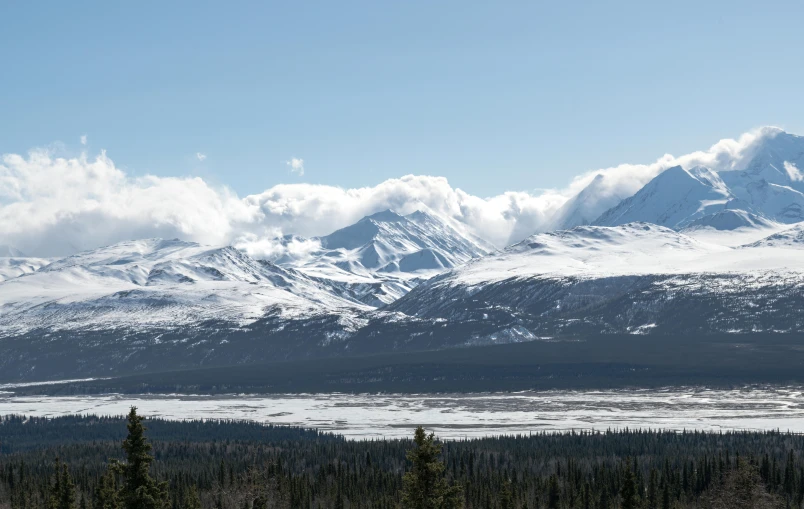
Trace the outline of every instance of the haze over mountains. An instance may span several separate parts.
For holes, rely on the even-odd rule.
[[[0,359],[0,368],[11,378],[95,375],[114,369],[133,371],[163,368],[262,362],[270,360],[451,347],[569,337],[586,334],[747,333],[788,333],[804,331],[800,310],[804,304],[804,138],[775,130],[751,146],[750,157],[713,159],[713,168],[698,164],[704,157],[687,157],[695,165],[671,165],[628,195],[611,174],[600,173],[523,240],[501,249],[476,235],[477,229],[426,206],[405,214],[383,209],[324,236],[283,235],[269,241],[273,248],[261,251],[249,246],[206,245],[181,240],[135,239],[65,257],[31,259],[12,247],[3,247],[0,256]]]

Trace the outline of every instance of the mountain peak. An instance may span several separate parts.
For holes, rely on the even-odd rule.
[[[386,209],[364,217],[359,221],[366,221],[370,220],[382,222],[394,222],[399,221],[404,219],[404,216],[402,216],[390,209]]]
[[[747,152],[742,164],[737,166],[734,171],[724,172],[724,180],[731,181],[736,184],[741,180],[762,178],[776,184],[786,185],[790,182],[785,167],[785,163],[795,165],[800,169],[804,164],[804,137],[788,133],[778,128],[763,128],[760,138]]]
[[[404,217],[415,221],[419,220],[434,219],[439,219],[435,216],[425,211],[421,210],[417,210],[413,212],[404,216]]]
[[[602,214],[594,223],[603,226],[613,226],[640,221],[645,221],[672,228],[682,227],[694,219],[724,209],[733,197],[727,187],[717,174],[703,167],[695,167],[688,171],[680,166],[673,166],[656,176],[634,195]]]

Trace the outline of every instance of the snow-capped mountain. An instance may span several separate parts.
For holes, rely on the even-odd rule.
[[[804,193],[804,137],[795,135],[781,131],[777,131],[762,139],[746,163],[737,167],[734,171],[722,171],[721,175],[725,182],[739,194],[743,190],[752,183],[762,181],[779,186],[787,186]]]
[[[352,226],[311,241],[317,245],[303,260],[289,256],[275,262],[255,259],[232,247],[205,246],[178,240],[149,239],[124,242],[48,262],[27,274],[0,282],[0,370],[19,376],[60,376],[117,369],[172,369],[203,364],[220,365],[387,350],[388,346],[377,337],[411,350],[437,345],[427,335],[415,340],[405,334],[420,334],[430,323],[374,309],[396,299],[424,280],[492,249],[489,245],[422,211],[404,216],[388,211],[367,217]],[[287,238],[286,241],[308,242],[312,239]]]
[[[638,221],[651,223],[672,228],[681,228],[702,217],[728,209],[739,207],[739,203],[716,173],[706,168],[698,167],[687,170],[678,165],[664,171],[648,183],[633,196],[624,200],[601,215],[594,223],[601,226],[614,226]]]
[[[380,306],[394,301],[424,280],[494,250],[492,246],[471,234],[462,232],[433,215],[420,211],[403,216],[388,210],[365,217],[354,224],[323,237],[309,239],[321,248],[306,252],[302,258],[284,257],[275,261],[281,266],[293,268],[328,285],[345,297],[375,306]],[[304,242],[304,238],[288,237],[284,242]]]
[[[804,138],[776,131],[759,143],[745,160],[720,164],[717,169],[677,166],[665,170],[631,196],[621,200],[601,174],[553,216],[554,231],[538,233],[500,251],[457,225],[421,210],[404,216],[387,209],[320,238],[282,237],[283,254],[272,260],[258,260],[233,247],[207,246],[176,240],[147,239],[125,242],[56,260],[26,258],[6,247],[0,260],[0,373],[13,371],[15,377],[90,376],[116,369],[131,371],[262,362],[298,358],[444,348],[600,334],[804,332],[804,258],[801,250],[804,243],[804,207]]]
[[[391,305],[389,309],[422,318],[497,323],[499,329],[530,337],[600,333],[646,333],[687,332],[694,333],[770,331],[787,332],[804,330],[804,320],[798,310],[804,302],[804,262],[798,242],[801,232],[799,227],[744,246],[732,247],[707,243],[665,227],[644,223],[630,223],[614,227],[589,226],[535,235],[499,253],[482,258],[429,281]]]
[[[149,239],[125,242],[81,253],[55,261],[6,258],[3,266],[8,276],[0,285],[0,331],[6,335],[38,329],[171,328],[191,326],[210,320],[243,326],[271,315],[286,317],[341,315],[348,321],[357,315],[396,299],[426,279],[492,250],[488,244],[468,234],[463,234],[430,214],[418,211],[403,217],[389,210],[365,218],[351,226],[314,240],[321,247],[302,260],[287,258],[276,263],[254,259],[232,247],[215,247],[177,240]]]
[[[761,226],[776,222],[788,224],[804,221],[804,175],[800,168],[804,163],[804,138],[779,131],[765,137],[744,164],[718,172],[704,167],[683,168],[677,165],[662,172],[631,197],[625,199],[599,216],[592,224],[603,226],[615,226],[637,221],[649,222],[677,229],[693,226],[722,229]]]
[[[26,257],[6,257],[0,256],[0,282],[9,279],[15,278],[25,274],[32,273],[51,262],[50,260],[42,258]]]
[[[177,240],[148,239],[122,243],[68,257],[49,264],[30,274],[0,282],[0,330],[5,335],[36,329],[61,330],[69,329],[168,328],[192,326],[210,319],[244,325],[272,313],[290,316],[338,313],[361,308],[354,303],[334,295],[321,285],[303,275],[279,267],[269,262],[259,262],[231,247],[215,248]]]

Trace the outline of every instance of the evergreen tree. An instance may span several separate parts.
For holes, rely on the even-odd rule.
[[[421,426],[415,430],[414,439],[415,447],[409,450],[406,455],[407,459],[411,462],[411,469],[403,475],[402,502],[402,507],[406,509],[447,509],[460,508],[463,504],[461,488],[456,485],[450,486],[444,476],[445,466],[440,458],[441,448],[435,441],[434,433],[427,435]]]
[[[127,419],[128,436],[123,443],[123,448],[126,454],[126,462],[122,466],[122,472],[124,480],[120,495],[124,509],[166,509],[170,506],[166,483],[157,484],[150,474],[150,468],[153,458],[150,453],[152,448],[145,435],[146,429],[142,422],[144,418],[136,414],[136,407],[132,407]]]
[[[120,503],[117,482],[117,474],[119,470],[119,464],[113,463],[108,467],[106,472],[100,478],[95,493],[96,502],[93,509],[120,509]]]
[[[622,509],[638,509],[640,505],[636,479],[633,471],[629,465],[626,469],[621,489],[622,504],[621,505]]]
[[[49,491],[47,499],[47,509],[76,509],[76,491],[74,482],[69,472],[66,464],[61,463],[58,457],[54,463],[54,479],[53,484],[49,487]]]
[[[710,496],[709,505],[712,509],[778,509],[785,506],[782,500],[768,492],[760,474],[753,465],[740,461],[737,467],[725,476],[723,483],[714,490]]]
[[[75,485],[69,472],[66,464],[62,464],[62,470],[60,492],[58,495],[59,500],[58,509],[76,509],[76,494]]]
[[[648,500],[648,509],[658,509],[659,502],[658,483],[658,473],[656,469],[652,468],[650,473],[647,496]]]
[[[183,509],[201,509],[201,502],[197,490],[195,486],[191,486],[188,491],[185,497],[184,505]]]
[[[499,505],[500,509],[514,509],[513,497],[510,480],[506,479],[503,483],[500,498],[500,503]]]
[[[552,474],[549,479],[548,496],[548,509],[558,509],[560,501],[560,490],[558,484],[557,476],[554,474]]]
[[[662,509],[671,509],[671,503],[670,494],[669,481],[665,480],[662,497]]]
[[[47,509],[59,509],[60,507],[62,490],[61,486],[62,482],[62,473],[61,464],[59,458],[56,458],[54,462],[54,478],[52,486],[50,486],[50,492],[47,501]]]
[[[600,499],[598,506],[599,509],[611,509],[612,505],[608,491],[605,487],[601,492]]]

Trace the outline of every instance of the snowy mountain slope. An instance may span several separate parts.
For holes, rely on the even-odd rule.
[[[752,183],[764,181],[770,184],[791,187],[804,193],[804,137],[791,134],[782,131],[778,131],[773,134],[764,138],[748,161],[733,171],[721,171],[720,176],[729,187],[739,196],[743,197],[743,191]]]
[[[216,248],[175,240],[149,239],[122,243],[58,260],[29,275],[0,282],[0,331],[17,333],[36,328],[56,329],[115,328],[126,326],[139,328],[195,325],[206,320],[217,320],[243,325],[264,317],[268,309],[286,316],[309,315],[358,311],[366,308],[332,294],[327,288],[302,275],[267,262],[259,262],[230,247]]]
[[[703,167],[683,168],[677,165],[662,172],[631,197],[625,199],[600,215],[592,224],[603,226],[614,226],[638,221],[655,223],[677,229],[693,226],[708,226],[719,229],[737,228],[750,226],[763,227],[775,222],[790,224],[804,221],[804,138],[776,130],[764,137],[744,160],[721,164],[718,172]]]
[[[804,159],[804,137],[793,135],[782,131],[778,131],[764,138],[756,148],[752,156],[744,165],[733,171],[721,171],[719,175],[732,194],[743,203],[748,204],[744,208],[768,219],[784,223],[794,223],[804,220]]]
[[[481,240],[463,233],[431,215],[419,212],[404,217],[389,211],[369,217],[355,225],[319,239],[284,238],[286,242],[295,244],[278,263],[254,259],[232,247],[205,246],[178,240],[149,239],[124,242],[52,261],[30,274],[0,282],[0,369],[20,377],[106,372],[110,370],[172,369],[202,365],[221,365],[366,352],[450,346],[450,334],[431,338],[432,327],[444,328],[429,321],[374,310],[397,299],[428,278],[493,249]]]
[[[757,248],[768,247],[786,249],[800,249],[804,248],[804,224],[799,224],[792,227],[766,237],[757,241],[743,246],[746,248]]]
[[[739,204],[728,188],[715,172],[703,167],[696,167],[689,170],[676,166],[666,170],[653,179],[633,196],[624,200],[601,215],[593,224],[601,226],[615,226],[639,221],[652,223],[671,228],[681,228],[696,220],[729,208],[738,208]]]
[[[738,209],[726,209],[698,218],[688,223],[686,227],[679,230],[684,233],[688,233],[695,230],[708,228],[723,231],[732,231],[740,229],[764,229],[773,228],[777,223],[764,218],[755,214]]]
[[[318,239],[324,251],[319,257],[340,261],[346,259],[353,261],[356,271],[362,270],[368,272],[375,270],[409,272],[433,270],[440,271],[445,267],[453,267],[474,258],[491,252],[493,248],[485,242],[471,235],[463,234],[436,217],[425,212],[418,211],[403,217],[389,209],[363,218],[355,224]],[[407,257],[418,253],[431,253],[427,258],[429,263],[409,265],[408,270],[391,265]]]
[[[0,281],[17,277],[21,275],[31,273],[48,264],[50,260],[42,258],[29,257],[14,247],[0,244]]]
[[[804,303],[804,261],[799,250],[789,248],[799,231],[789,231],[784,241],[768,242],[732,247],[706,243],[664,227],[643,223],[634,223],[613,227],[579,227],[566,231],[538,234],[497,254],[480,259],[426,282],[387,308],[421,318],[489,322],[497,322],[500,328],[520,327],[535,336],[619,332],[659,333],[684,329],[696,332],[804,331],[804,319],[796,308]]]
[[[361,303],[361,292],[373,292],[372,283],[335,283],[265,261],[257,261],[234,249],[155,239],[123,243],[56,261],[33,273],[0,283],[0,372],[15,379],[102,375],[106,373],[265,362],[290,359],[432,349],[613,333],[632,334],[790,332],[804,331],[804,259],[801,255],[801,225],[736,247],[714,244],[653,224],[635,223],[614,227],[589,226],[535,235],[505,250],[475,259],[423,282],[380,311]],[[740,239],[756,234],[756,229],[747,229]]]
[[[460,231],[433,215],[420,211],[403,216],[387,210],[365,217],[354,224],[323,237],[310,239],[320,245],[320,249],[307,252],[303,258],[297,259],[287,257],[277,260],[277,264],[292,268],[330,287],[334,292],[373,306],[381,306],[394,301],[424,280],[446,270],[493,251],[494,247],[474,236]],[[299,242],[303,239],[290,237],[285,242]]]
[[[0,282],[34,272],[50,263],[51,260],[43,258],[21,257],[0,257]]]

